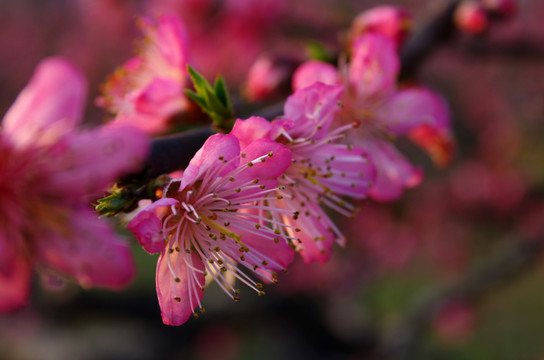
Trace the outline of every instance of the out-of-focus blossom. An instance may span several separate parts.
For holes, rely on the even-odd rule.
[[[407,10],[399,7],[387,6],[379,6],[360,13],[353,21],[349,33],[350,38],[354,39],[365,33],[379,33],[389,38],[394,41],[397,47],[401,47],[411,31],[412,25],[412,14]]]
[[[454,15],[454,19],[455,23],[459,29],[471,34],[478,34],[484,32],[488,27],[488,17],[486,11],[481,4],[475,1],[464,1],[459,4],[456,10]]]
[[[186,67],[188,55],[186,34],[183,25],[177,16],[159,16],[156,23],[147,18],[142,18],[140,24],[146,36],[140,45],[139,54],[129,60],[113,74],[108,79],[102,87],[102,95],[96,101],[98,105],[104,108],[116,116],[114,121],[120,123],[128,123],[138,127],[149,134],[156,135],[169,130],[169,120],[173,115],[185,111],[189,103],[184,94],[187,77]]]
[[[415,167],[394,147],[391,140],[401,136],[407,136],[423,149],[428,152],[436,163],[443,166],[449,162],[454,149],[448,107],[440,96],[428,89],[421,87],[398,88],[396,84],[400,65],[394,44],[390,39],[378,34],[367,34],[355,39],[351,61],[344,70],[338,73],[332,65],[314,61],[303,64],[294,74],[293,85],[298,89],[317,81],[333,84],[344,83],[347,90],[341,98],[344,107],[335,115],[338,126],[356,121],[361,122],[356,130],[346,134],[348,141],[368,150],[377,168],[377,179],[369,194],[374,200],[389,201],[399,198],[405,189],[416,186],[421,182],[423,174],[419,168]]]
[[[21,306],[28,298],[31,268],[35,266],[71,276],[83,286],[102,286],[117,289],[131,281],[134,269],[128,246],[115,236],[114,232],[92,212],[88,200],[90,195],[95,195],[123,173],[136,170],[146,154],[148,146],[145,136],[135,129],[124,126],[81,132],[75,130],[80,119],[86,93],[85,82],[81,74],[62,58],[50,58],[40,63],[33,77],[4,117],[0,137],[0,261],[0,310],[5,311]]]
[[[297,91],[286,100],[283,117],[271,123],[262,118],[255,117],[237,121],[232,131],[244,144],[263,137],[284,143],[292,151],[293,159],[292,164],[280,178],[278,183],[286,189],[279,192],[277,205],[296,212],[296,217],[281,216],[278,222],[282,221],[293,226],[286,229],[289,235],[297,238],[299,251],[306,262],[318,261],[324,263],[329,258],[332,245],[336,242],[343,246],[346,238],[320,206],[322,204],[334,211],[350,217],[355,210],[353,206],[344,200],[341,196],[347,196],[358,199],[365,198],[375,179],[375,166],[364,149],[338,143],[345,133],[352,131],[354,124],[350,124],[336,128],[330,128],[335,115],[340,109],[339,100],[343,90],[343,86],[333,86],[317,83],[309,87]],[[300,228],[300,232],[293,231]]]
[[[146,250],[152,253],[161,252],[157,267],[156,279],[157,293],[164,323],[171,325],[179,325],[185,322],[201,304],[206,275],[211,276],[232,299],[237,300],[238,291],[227,280],[227,271],[260,294],[262,285],[249,278],[237,265],[242,265],[270,281],[276,281],[275,272],[285,269],[293,258],[293,250],[281,236],[268,226],[271,218],[276,218],[275,211],[293,216],[293,212],[277,208],[271,204],[276,195],[277,179],[291,163],[291,153],[285,146],[267,139],[260,139],[247,146],[241,154],[239,140],[233,135],[218,134],[209,138],[184,171],[182,179],[173,179],[164,191],[165,196],[140,212],[129,224],[128,229],[132,231]],[[281,228],[286,225],[273,223]]]
[[[220,72],[231,86],[238,86],[246,79],[248,69],[263,52],[269,49],[272,42],[277,42],[279,24],[287,17],[288,0],[263,0],[259,1],[245,0],[203,0],[199,1],[191,0],[185,1],[157,0],[146,2],[146,14],[164,13],[179,14],[187,26],[187,31],[191,40],[189,47],[192,61],[198,65],[198,69],[206,78],[213,78]]]

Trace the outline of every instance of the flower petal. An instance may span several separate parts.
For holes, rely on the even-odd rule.
[[[396,91],[387,101],[385,104],[376,111],[376,120],[385,126],[396,135],[404,135],[419,126],[427,125],[437,129],[444,130],[449,129],[450,125],[449,110],[447,105],[443,99],[437,94],[423,87],[414,87]]]
[[[184,172],[181,185],[180,190],[200,179],[202,175],[212,167],[217,166],[222,166],[223,168],[216,176],[220,176],[225,173],[234,169],[238,166],[239,160],[232,161],[227,164],[223,164],[223,161],[229,161],[238,157],[240,153],[240,145],[238,140],[234,135],[226,134],[216,134],[209,137],[192,159]]]
[[[387,202],[396,200],[401,196],[405,189],[414,187],[420,184],[423,178],[423,171],[419,168],[414,167],[393,145],[386,141],[375,139],[377,140],[365,140],[365,147],[371,155],[377,170],[377,176],[376,181],[369,194],[374,200]]]
[[[326,133],[336,113],[340,110],[339,101],[344,89],[342,85],[326,85],[322,83],[315,83],[315,84],[297,91],[287,99],[284,108],[284,118],[294,121],[294,126],[289,133],[292,137],[307,138],[311,136],[315,139],[318,139]]]
[[[49,58],[42,61],[38,66],[28,85],[24,88],[6,114],[3,121],[3,132],[10,137],[12,142],[21,147],[36,145],[52,144],[66,134],[70,133],[81,119],[86,93],[86,83],[81,73],[65,60],[61,58]]]
[[[51,180],[48,185],[51,189],[70,194],[75,199],[84,195],[95,194],[103,190],[120,176],[139,169],[149,150],[149,143],[146,135],[134,127],[125,125],[113,125],[101,129],[73,135],[56,144],[52,147],[49,160],[51,175]]]
[[[318,262],[322,264],[326,263],[330,256],[332,247],[335,241],[334,234],[325,227],[322,220],[328,217],[318,205],[308,202],[307,206],[308,212],[300,214],[296,220],[291,217],[285,217],[284,220],[287,224],[302,230],[299,232],[294,232],[290,234],[298,239],[298,244],[296,249],[300,254],[306,263]],[[287,205],[292,207],[296,205],[289,205],[290,200],[284,200]]]
[[[22,258],[18,257],[11,262],[11,270],[7,273],[0,272],[0,312],[5,312],[14,310],[26,304],[29,298],[31,274],[31,265]]]
[[[242,151],[246,148],[249,144],[258,139],[265,138],[270,138],[269,134],[272,128],[272,124],[267,120],[261,117],[253,116],[245,120],[237,119],[230,133],[232,135],[236,136],[240,143],[240,147]]]
[[[366,101],[380,99],[389,94],[395,89],[398,74],[400,67],[400,62],[396,51],[396,47],[393,41],[379,34],[375,34],[369,33],[356,38],[353,45],[353,55],[349,67],[349,81],[350,85],[355,91],[357,97]]]
[[[169,325],[180,325],[186,322],[199,304],[203,296],[202,288],[205,284],[204,273],[204,265],[199,257],[194,253],[190,255],[176,251],[171,254],[164,250],[160,256],[157,264],[156,277],[156,287],[158,299],[164,324]],[[175,269],[175,276],[171,269],[170,265]]]
[[[41,240],[36,242],[38,260],[44,265],[51,267],[74,277],[84,287],[99,286],[114,289],[118,289],[126,285],[132,280],[135,270],[129,246],[116,235],[105,222],[99,220],[95,214],[85,209],[75,209],[64,234],[54,233],[46,233]]]
[[[341,83],[336,69],[333,65],[320,61],[314,60],[310,60],[299,66],[293,75],[292,82],[292,87],[294,91],[310,86],[317,82],[329,85],[335,85]]]
[[[160,116],[163,120],[188,106],[187,105],[187,101],[182,88],[177,80],[165,78],[154,78],[146,87],[145,86],[135,99],[135,109],[138,114],[147,114],[151,116]]]
[[[167,207],[179,203],[179,201],[171,198],[163,198],[154,202],[138,213],[130,222],[127,227],[137,238],[138,242],[142,245],[145,250],[150,253],[156,253],[162,251],[165,246],[164,237],[161,233],[162,229],[162,221],[159,217],[160,208]]]
[[[278,177],[284,173],[287,168],[291,165],[292,153],[286,146],[271,140],[265,139],[260,139],[253,142],[248,146],[244,150],[245,157],[241,158],[241,164],[245,164],[251,162],[252,166],[247,168],[236,176],[236,181],[231,185],[238,186],[252,180],[259,179],[260,183],[266,182],[267,187],[272,187],[276,185]],[[254,161],[259,158],[262,160]]]

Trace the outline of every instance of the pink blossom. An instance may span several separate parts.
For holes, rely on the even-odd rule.
[[[432,91],[422,87],[398,88],[396,84],[400,67],[400,63],[393,42],[382,35],[369,33],[361,36],[353,41],[353,54],[350,62],[344,70],[334,74],[332,65],[313,61],[304,64],[294,73],[293,84],[297,90],[317,80],[330,84],[345,84],[346,90],[341,98],[344,107],[335,115],[335,127],[351,123],[355,120],[361,124],[355,130],[345,134],[348,141],[367,150],[374,161],[378,176],[369,194],[374,200],[389,201],[399,198],[405,189],[417,186],[423,178],[422,171],[410,163],[393,145],[391,140],[405,135],[431,155],[436,163],[443,166],[449,162],[454,150],[448,108],[443,99]]]
[[[317,82],[320,82],[326,84],[333,85],[341,83],[341,79],[338,74],[336,67],[330,64],[315,60],[309,60],[298,67],[292,78],[292,86],[295,91],[312,85]]]
[[[254,281],[238,268],[238,263],[270,281],[276,281],[275,271],[284,270],[293,258],[293,250],[278,233],[267,226],[278,212],[293,217],[293,212],[267,205],[273,200],[277,189],[277,179],[291,163],[291,153],[285,146],[267,139],[262,139],[252,142],[240,154],[240,144],[235,136],[218,134],[209,138],[193,158],[180,179],[173,179],[164,191],[164,197],[142,211],[127,226],[137,237],[142,246],[149,252],[161,252],[158,262],[156,277],[157,293],[164,323],[171,325],[181,325],[201,306],[205,275],[211,276],[232,299],[237,300],[238,291],[227,281],[226,272],[231,272],[239,280],[262,295],[261,284]],[[286,225],[274,223],[281,230]]]
[[[145,35],[139,54],[129,60],[113,74],[109,78],[102,88],[103,95],[97,99],[97,104],[117,116],[114,121],[122,123],[128,123],[138,127],[150,134],[155,135],[167,131],[169,118],[187,108],[188,102],[184,94],[187,77],[186,68],[188,54],[185,30],[179,18],[172,16],[160,16],[156,23],[146,18],[142,18],[140,23]]]
[[[353,20],[349,35],[354,38],[365,33],[378,33],[387,37],[394,41],[397,47],[401,46],[409,34],[412,26],[412,15],[408,10],[398,7],[384,5],[386,6],[378,6],[361,13]]]
[[[40,63],[33,77],[4,117],[0,141],[0,292],[0,310],[5,311],[24,305],[28,297],[31,268],[35,265],[71,276],[83,286],[102,286],[115,289],[127,284],[133,276],[133,264],[128,246],[115,236],[114,232],[91,211],[87,196],[96,194],[120,175],[129,171],[135,171],[147,152],[146,138],[135,129],[124,126],[77,133],[74,129],[80,120],[85,96],[85,81],[80,73],[62,58],[50,58]]]
[[[285,229],[288,235],[297,239],[297,247],[306,262],[318,261],[323,263],[328,260],[332,246],[335,242],[342,245],[346,242],[341,232],[320,206],[321,203],[334,211],[347,216],[351,216],[355,208],[340,197],[345,196],[361,199],[366,196],[375,179],[375,167],[364,149],[338,143],[345,134],[353,129],[353,123],[334,129],[330,127],[335,116],[340,109],[339,100],[343,90],[343,86],[330,86],[318,83],[311,86],[298,91],[288,98],[284,110],[284,117],[271,123],[262,118],[254,117],[244,120],[237,120],[232,131],[240,140],[242,147],[255,139],[265,137],[286,144],[293,154],[292,164],[279,179],[279,184],[286,189],[280,190],[277,202],[278,206],[296,211],[297,217],[280,216],[278,220],[292,226]]]

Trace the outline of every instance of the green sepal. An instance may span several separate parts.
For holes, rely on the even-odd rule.
[[[192,100],[212,119],[214,127],[220,132],[226,133],[230,131],[234,123],[234,117],[233,108],[230,102],[226,85],[224,80],[219,74],[213,86],[199,73],[188,64],[188,72],[193,82],[195,91],[185,90],[185,94]]]

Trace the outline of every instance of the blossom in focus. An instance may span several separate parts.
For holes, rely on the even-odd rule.
[[[349,36],[354,39],[363,34],[368,33],[378,33],[387,37],[394,41],[398,48],[402,45],[410,33],[412,26],[412,15],[408,10],[398,7],[385,5],[372,8],[359,14],[353,21],[350,29]]]
[[[121,174],[136,170],[147,153],[147,138],[137,130],[124,126],[79,132],[75,129],[80,120],[86,94],[85,81],[80,73],[62,58],[49,58],[40,63],[30,81],[3,118],[0,144],[0,311],[7,311],[23,305],[28,300],[31,275],[31,268],[35,265],[42,269],[71,276],[83,286],[101,286],[115,289],[127,284],[131,280],[134,270],[129,247],[102,221],[91,210],[89,196],[97,194]]]
[[[115,122],[131,124],[152,135],[163,133],[169,130],[169,120],[172,116],[185,110],[188,105],[184,90],[188,76],[186,69],[188,55],[187,44],[187,38],[184,27],[178,17],[164,15],[159,17],[156,23],[147,18],[142,18],[140,24],[146,36],[140,44],[138,55],[130,59],[110,76],[102,87],[102,94],[96,101],[98,105],[104,108],[115,116]]]
[[[344,106],[336,115],[335,122],[340,126],[351,123],[355,120],[361,123],[356,130],[346,134],[348,141],[367,150],[376,165],[377,179],[369,194],[374,200],[389,201],[399,198],[405,189],[416,186],[421,182],[423,175],[421,169],[412,165],[395,147],[392,142],[396,137],[407,136],[429,154],[438,165],[445,166],[451,158],[454,148],[449,116],[448,107],[441,97],[432,91],[423,87],[398,88],[397,81],[400,65],[395,45],[390,39],[378,34],[365,34],[354,40],[351,60],[344,70],[339,73],[333,65],[317,61],[310,61],[300,66],[296,71],[293,78],[293,88],[299,89],[318,81],[330,84],[345,84],[346,90],[341,99]]]
[[[340,109],[339,100],[344,88],[317,83],[309,87],[299,90],[287,99],[283,117],[271,123],[262,118],[254,117],[244,120],[237,120],[231,133],[241,139],[242,148],[256,139],[267,138],[283,143],[291,150],[293,157],[292,163],[279,179],[279,184],[284,187],[276,201],[278,206],[297,212],[294,218],[279,214],[277,222],[283,222],[292,226],[285,229],[290,237],[296,238],[297,249],[306,262],[318,261],[322,263],[328,261],[333,243],[344,245],[345,239],[342,233],[321,207],[321,204],[340,214],[351,216],[356,208],[341,197],[347,196],[357,199],[365,198],[375,179],[375,170],[374,165],[366,151],[360,148],[338,143],[357,124],[350,124],[336,128],[330,128],[335,115]]]
[[[249,144],[241,154],[239,140],[233,135],[216,134],[210,137],[197,153],[183,173],[182,179],[173,179],[164,190],[164,197],[143,210],[129,223],[128,228],[134,233],[146,251],[153,253],[160,252],[156,274],[157,293],[164,324],[179,325],[187,321],[191,314],[196,315],[195,309],[201,305],[206,275],[213,278],[232,299],[238,300],[238,292],[228,280],[227,273],[232,274],[240,281],[261,294],[262,284],[256,282],[236,266],[241,265],[270,281],[276,282],[276,271],[284,270],[293,258],[293,250],[279,233],[268,226],[277,211],[291,217],[294,212],[275,207],[272,203],[277,190],[277,179],[291,163],[291,153],[285,146],[267,139],[260,139]],[[272,223],[282,228],[287,225]]]

